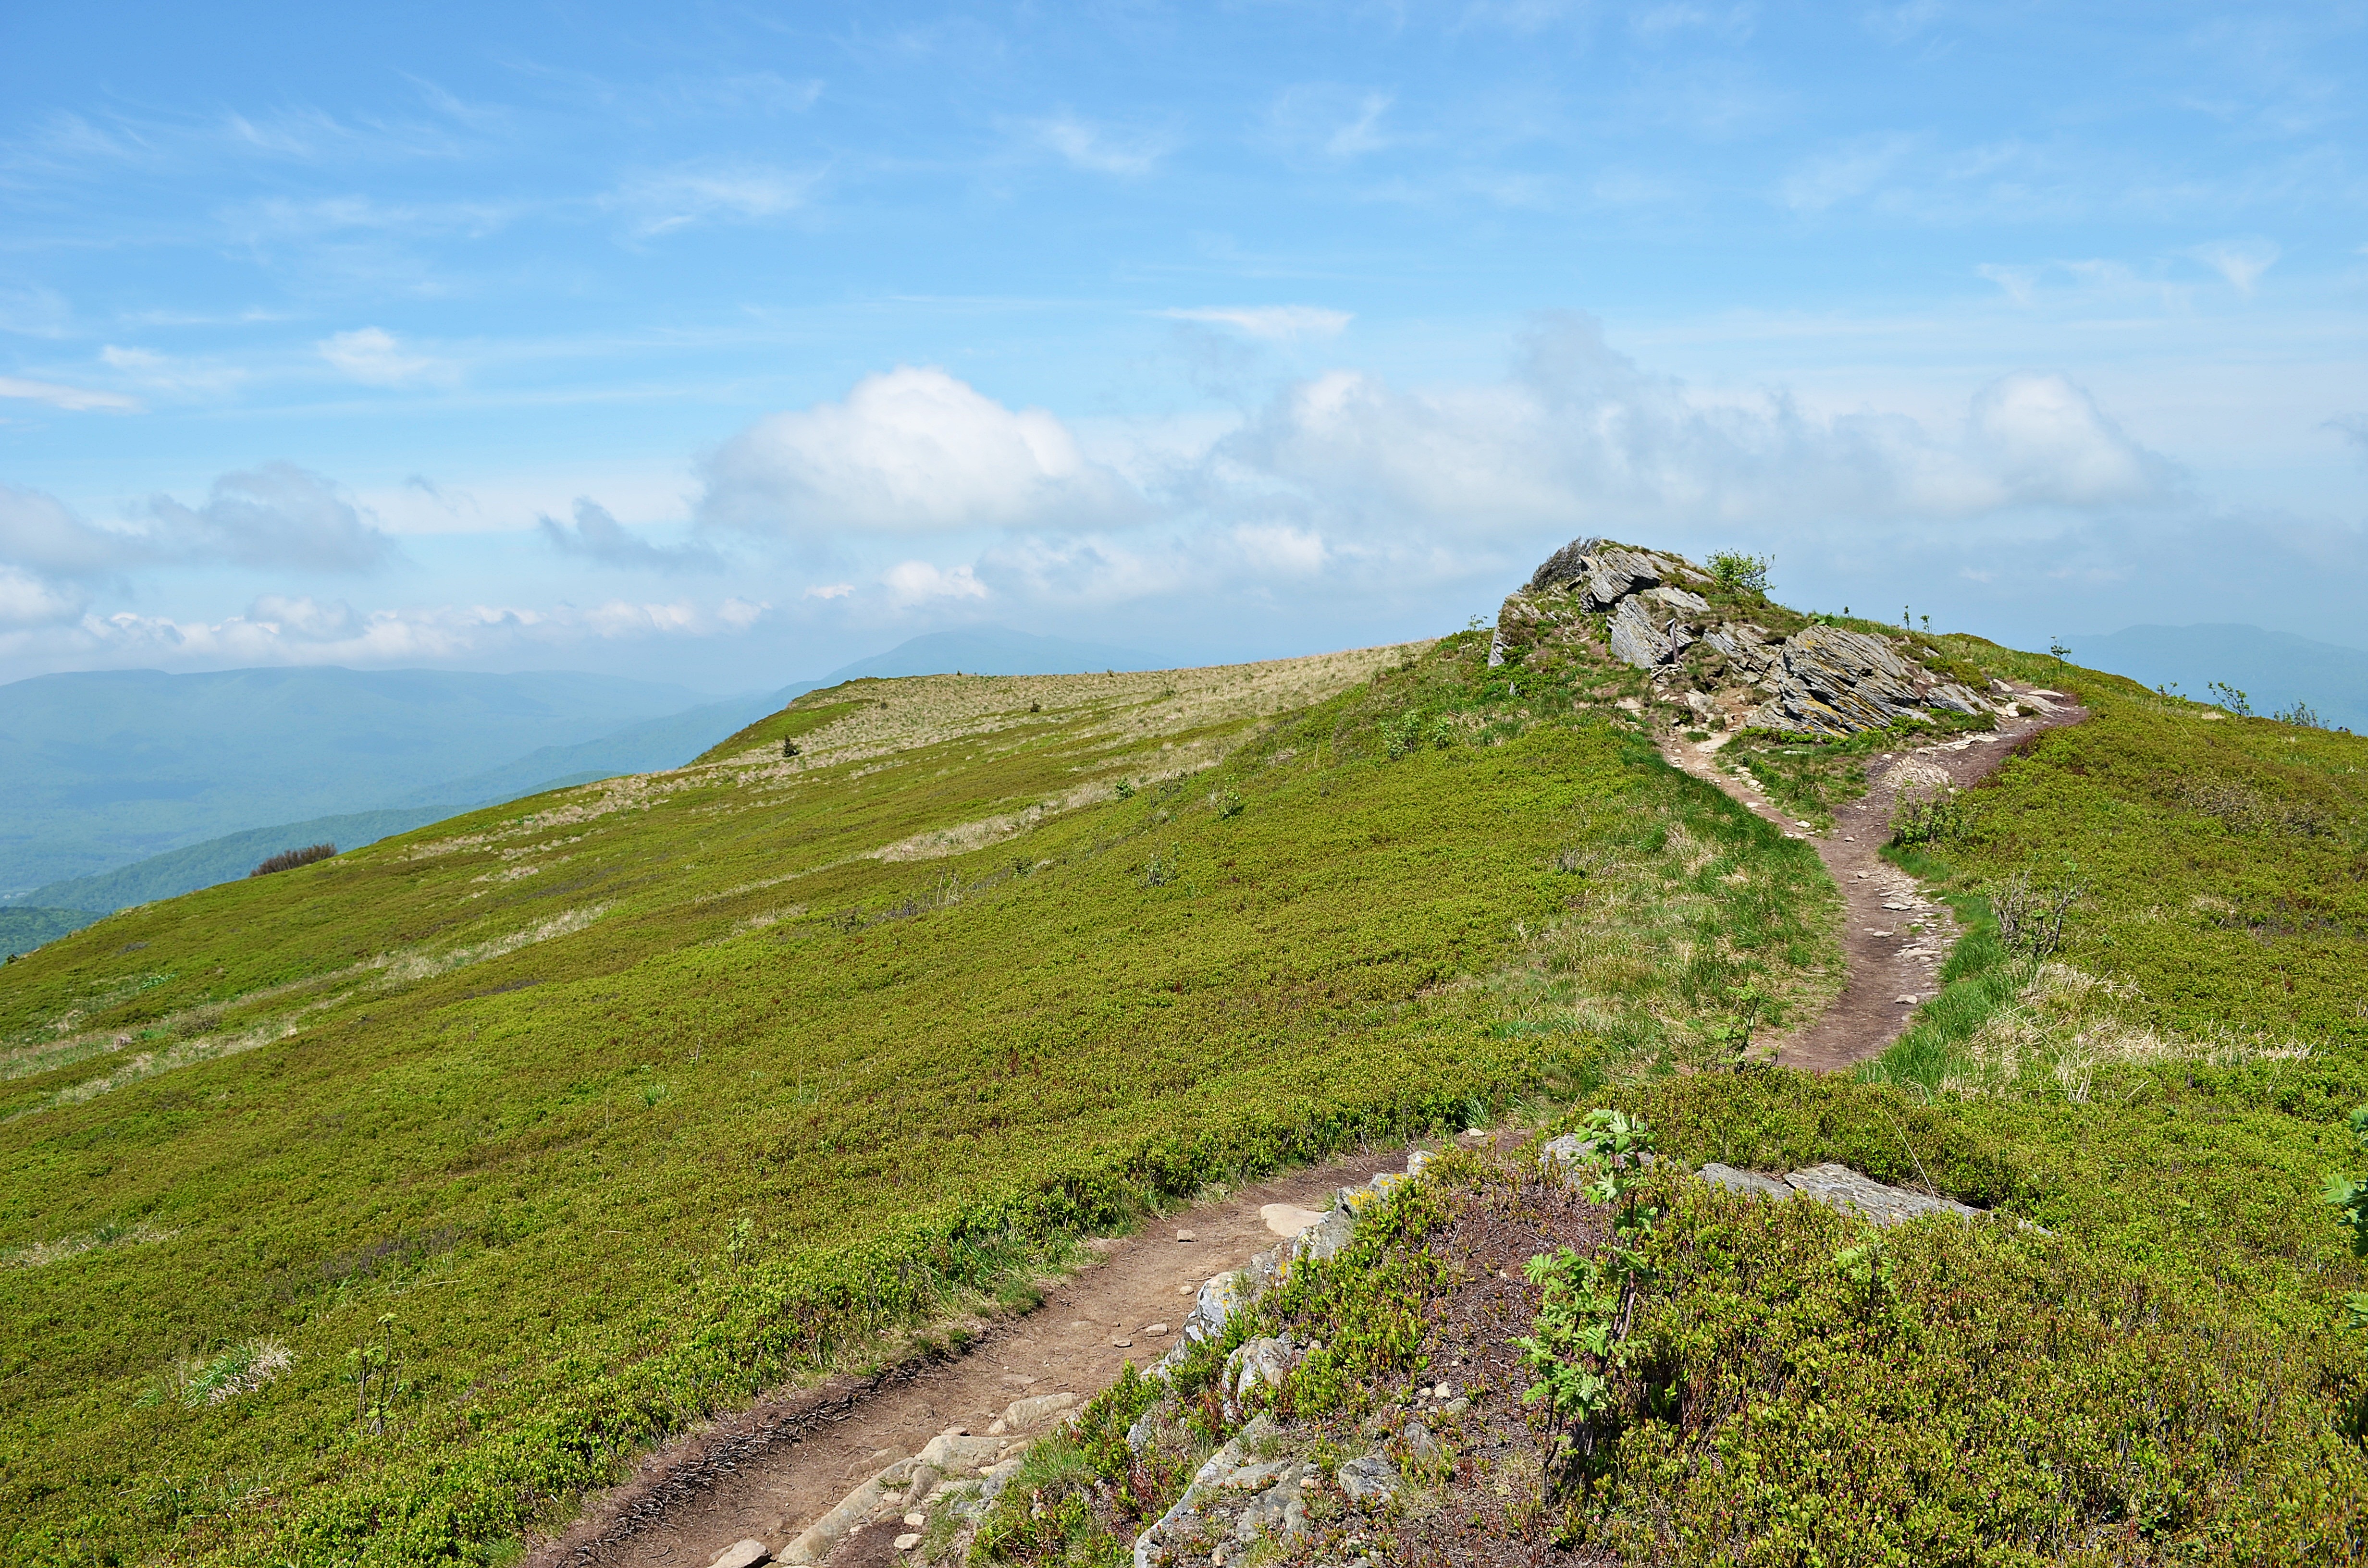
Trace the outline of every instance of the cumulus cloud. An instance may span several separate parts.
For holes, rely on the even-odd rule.
[[[371,326],[334,335],[315,344],[316,350],[332,367],[351,379],[370,386],[396,387],[423,380],[440,379],[449,374],[449,368],[428,357],[404,349],[394,336],[380,327]]]
[[[1335,370],[1294,383],[1212,449],[1193,481],[1203,506],[1284,506],[1327,527],[1502,532],[1556,523],[1612,528],[1706,522],[1761,526],[1850,519],[1888,523],[1957,520],[2013,507],[2090,507],[2161,501],[2179,487],[2172,466],[2133,441],[2066,377],[2037,372],[2005,377],[1980,392],[1955,429],[1934,429],[1897,414],[1810,415],[1781,393],[1741,404],[1704,402],[1611,350],[1588,317],[1550,317],[1533,331],[1514,373],[1500,382],[1414,392],[1358,371]]]
[[[1350,312],[1316,307],[1294,306],[1175,308],[1161,312],[1170,319],[1230,326],[1252,337],[1280,341],[1338,336],[1353,319]]]
[[[63,503],[44,494],[0,485],[0,564],[51,579],[79,579],[111,574],[153,556],[155,545],[143,536],[98,528],[83,519]]]
[[[806,538],[832,528],[905,535],[982,527],[1066,528],[1131,521],[1144,511],[1142,496],[1108,467],[1087,460],[1064,424],[1044,409],[1010,409],[939,369],[905,367],[860,381],[844,402],[769,415],[726,441],[704,463],[706,490],[698,510],[703,524]]]
[[[87,596],[69,586],[6,564],[0,564],[0,631],[12,631],[71,622],[82,615],[88,603]]]
[[[226,562],[253,566],[279,566],[343,573],[366,573],[393,562],[398,554],[393,540],[324,478],[287,462],[269,462],[255,470],[226,474],[215,482],[206,504],[193,508],[163,494],[152,499],[148,508],[157,527],[154,547],[185,561]]]
[[[988,597],[988,587],[978,580],[972,566],[963,565],[944,571],[927,562],[913,560],[895,564],[881,576],[893,603],[904,608],[939,599],[977,599]]]
[[[713,550],[697,543],[670,547],[655,546],[628,528],[603,507],[588,498],[578,497],[572,507],[575,525],[572,528],[545,515],[538,515],[538,530],[552,547],[564,553],[622,568],[665,572],[723,570],[724,562]]]

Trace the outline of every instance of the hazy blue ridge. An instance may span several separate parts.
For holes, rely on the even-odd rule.
[[[2368,653],[2248,625],[2202,624],[2183,627],[2137,625],[2112,633],[2068,638],[2071,659],[2079,665],[2123,675],[2151,687],[2177,686],[2185,696],[2205,701],[2218,700],[2208,683],[2220,681],[2246,692],[2255,712],[2268,715],[2301,700],[2316,710],[2323,723],[2368,733]]]
[[[821,685],[860,678],[884,678],[957,672],[987,675],[1042,675],[1110,670],[1140,670],[1164,667],[1158,660],[1136,651],[990,626],[918,635],[883,653],[837,668]]]
[[[791,699],[776,694],[714,702],[622,728],[613,733],[572,745],[541,747],[499,767],[418,790],[401,803],[424,805],[495,801],[624,774],[644,773],[679,767],[723,738],[785,705]]]
[[[0,775],[10,786],[0,799],[0,893],[103,872],[151,856],[258,827],[337,813],[470,801],[520,791],[563,775],[631,770],[681,761],[699,747],[643,744],[633,727],[716,703],[683,687],[575,673],[494,674],[319,668],[173,675],[140,670],[47,676],[0,686]],[[540,748],[565,749],[624,734],[616,751],[504,771]],[[499,772],[509,783],[478,782]]]
[[[0,956],[12,956],[31,950],[101,918],[101,912],[79,909],[19,906],[0,906]]]
[[[20,903],[0,904],[0,917],[42,908],[56,914],[87,912],[82,924],[107,913],[246,876],[261,861],[280,851],[329,841],[346,851],[460,812],[468,806],[455,804],[341,814],[241,832],[164,853],[105,873],[52,882],[31,892]]]

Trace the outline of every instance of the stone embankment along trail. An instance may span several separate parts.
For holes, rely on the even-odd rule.
[[[1939,969],[1960,932],[1950,909],[1877,853],[1889,835],[1892,811],[1902,787],[1968,789],[1997,768],[2015,744],[2034,733],[2082,720],[2087,711],[2050,690],[2013,687],[2019,703],[2039,710],[2035,716],[1999,722],[1997,729],[1887,755],[1872,765],[1866,795],[1834,811],[1834,827],[1822,834],[1782,813],[1749,778],[1721,769],[1714,756],[1727,736],[1692,744],[1675,734],[1663,741],[1663,754],[1674,766],[1712,784],[1791,835],[1809,841],[1843,893],[1845,975],[1842,990],[1822,1014],[1776,1043],[1778,1063],[1815,1071],[1840,1070],[1878,1055],[1903,1033],[1917,1006],[1937,994]]]
[[[1326,1209],[1330,1189],[1405,1166],[1404,1148],[1341,1157],[1213,1200],[1129,1237],[1095,1244],[1098,1261],[1050,1289],[1042,1307],[1013,1321],[972,1324],[980,1336],[964,1355],[868,1377],[842,1376],[779,1396],[648,1456],[626,1483],[590,1503],[575,1527],[530,1551],[523,1568],[601,1568],[626,1563],[704,1568],[735,1545],[753,1539],[776,1558],[867,1483],[950,1433],[973,1437],[952,1459],[993,1462],[1020,1433],[990,1430],[1016,1401],[1064,1392],[1087,1399],[1113,1381],[1125,1362],[1146,1367],[1171,1347],[1202,1283],[1241,1268],[1289,1228]],[[880,1521],[850,1531],[822,1562],[893,1563],[904,1514],[882,1494]]]

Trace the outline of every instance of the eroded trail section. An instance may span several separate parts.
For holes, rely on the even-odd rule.
[[[951,1432],[987,1438],[1014,1401],[1066,1393],[1085,1400],[1114,1381],[1124,1363],[1147,1366],[1172,1346],[1202,1283],[1238,1269],[1279,1240],[1260,1210],[1280,1203],[1323,1210],[1332,1190],[1406,1165],[1405,1149],[1339,1157],[1150,1224],[1139,1235],[1095,1244],[1099,1260],[1049,1290],[1042,1307],[1008,1322],[970,1324],[978,1336],[962,1356],[868,1377],[839,1377],[781,1395],[647,1457],[628,1483],[591,1503],[575,1528],[529,1552],[526,1568],[627,1564],[704,1568],[737,1541],[757,1540],[776,1559],[862,1482]],[[856,1531],[825,1556],[830,1564],[898,1561],[887,1528]]]
[[[1778,1062],[1816,1072],[1843,1069],[1879,1054],[1902,1034],[1916,1006],[1937,993],[1939,969],[1960,933],[1951,909],[1877,853],[1888,837],[1893,810],[1902,790],[1968,789],[1995,769],[2017,743],[2040,731],[2077,722],[2087,712],[2055,692],[2017,687],[2013,695],[2037,715],[2002,722],[1996,730],[1885,755],[1871,762],[1865,796],[1834,811],[1834,827],[1824,834],[1784,815],[1750,778],[1719,767],[1715,756],[1723,736],[1697,744],[1673,735],[1661,748],[1671,764],[1715,786],[1792,836],[1810,841],[1843,894],[1845,979],[1841,992],[1823,1013],[1777,1043]]]

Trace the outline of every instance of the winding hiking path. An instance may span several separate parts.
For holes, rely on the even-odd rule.
[[[726,1547],[754,1538],[777,1553],[867,1477],[951,1428],[982,1435],[1014,1399],[1063,1392],[1087,1398],[1113,1382],[1125,1363],[1146,1366],[1171,1347],[1202,1282],[1237,1269],[1279,1240],[1260,1213],[1270,1203],[1327,1209],[1332,1189],[1406,1166],[1406,1148],[1340,1156],[1148,1224],[1139,1235],[1090,1244],[1098,1257],[1078,1272],[1050,1285],[1042,1306],[1019,1317],[967,1324],[977,1336],[965,1353],[902,1367],[871,1377],[841,1376],[778,1396],[648,1455],[624,1484],[591,1500],[575,1527],[531,1548],[522,1568],[590,1568],[631,1564],[665,1568],[707,1568]],[[859,1529],[826,1558],[831,1568],[899,1562],[891,1540],[904,1525]]]
[[[1123,1364],[1146,1365],[1168,1349],[1201,1282],[1237,1268],[1278,1240],[1259,1211],[1270,1203],[1325,1209],[1330,1190],[1404,1165],[1406,1150],[1367,1151],[1277,1178],[1161,1221],[1133,1237],[1093,1243],[1095,1260],[1051,1287],[1042,1308],[1014,1318],[967,1324],[975,1337],[965,1353],[907,1364],[870,1377],[842,1375],[776,1397],[646,1456],[625,1483],[592,1500],[572,1528],[530,1549],[523,1568],[705,1568],[735,1542],[754,1539],[778,1553],[866,1477],[949,1429],[985,1434],[996,1415],[1017,1398],[1064,1392],[1087,1398],[1114,1381]],[[1839,1070],[1878,1054],[1901,1033],[1916,1003],[1930,998],[1956,929],[1951,912],[1877,854],[1903,783],[1975,785],[2027,735],[2084,718],[2086,711],[2050,690],[2015,687],[2043,711],[1982,733],[1881,756],[1872,766],[1866,796],[1836,811],[1834,828],[1822,834],[1782,815],[1751,780],[1718,767],[1716,746],[1670,738],[1662,755],[1816,849],[1846,899],[1845,984],[1832,1006],[1777,1045],[1780,1063],[1812,1070]],[[829,1568],[896,1564],[894,1521],[850,1534],[827,1559]]]
[[[1778,1063],[1812,1071],[1838,1071],[1878,1055],[1902,1034],[1916,1006],[1937,993],[1939,970],[1959,933],[1952,910],[1877,852],[1889,836],[1891,814],[1901,786],[1947,783],[1968,789],[1993,771],[2019,742],[2042,731],[2080,721],[2087,710],[2045,687],[2013,687],[2014,695],[2039,714],[2000,723],[1997,730],[1885,755],[1871,763],[1865,796],[1835,810],[1833,829],[1821,833],[1779,811],[1750,778],[1718,767],[1715,756],[1725,735],[1698,745],[1674,735],[1663,744],[1663,756],[1676,767],[1713,785],[1790,835],[1810,842],[1844,895],[1845,981],[1841,992],[1823,1013],[1776,1043]]]

